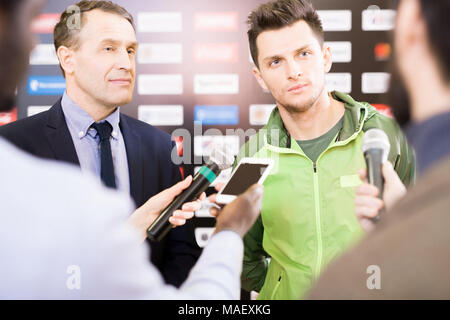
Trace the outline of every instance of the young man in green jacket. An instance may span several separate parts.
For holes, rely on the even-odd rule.
[[[366,166],[361,148],[364,132],[371,128],[380,128],[386,132],[390,140],[391,148],[389,158],[402,181],[408,186],[414,179],[414,155],[399,127],[395,121],[380,114],[370,104],[357,102],[348,95],[338,92],[328,93],[325,87],[325,74],[330,70],[332,63],[330,48],[324,45],[324,37],[321,21],[311,4],[305,0],[278,0],[259,7],[249,15],[249,44],[255,66],[253,72],[261,87],[271,92],[277,104],[266,126],[247,142],[241,150],[236,163],[244,156],[274,158],[275,164],[274,169],[265,181],[262,214],[244,240],[245,251],[242,278],[242,289],[259,291],[259,299],[297,299],[308,291],[326,265],[359,239],[363,233],[354,213],[354,188],[361,183],[357,170]]]

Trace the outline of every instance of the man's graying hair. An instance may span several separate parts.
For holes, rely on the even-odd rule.
[[[83,0],[67,8],[61,15],[60,21],[56,25],[53,32],[55,50],[57,51],[60,46],[65,46],[69,48],[77,49],[79,45],[78,40],[78,35],[83,25],[83,13],[98,9],[108,13],[116,14],[128,20],[135,30],[133,17],[126,9],[110,1],[89,1]],[[62,70],[63,74],[64,76],[64,70]]]

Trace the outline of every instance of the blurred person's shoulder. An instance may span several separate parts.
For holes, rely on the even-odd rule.
[[[2,209],[0,211],[0,243],[4,244],[0,252],[0,260],[4,262],[2,266],[0,297],[11,299],[79,299],[93,296],[92,290],[71,290],[69,282],[81,272],[84,288],[94,285],[100,274],[108,269],[102,262],[116,255],[113,250],[118,250],[116,243],[126,247],[138,240],[124,222],[134,209],[133,203],[129,195],[107,189],[93,176],[83,173],[76,166],[56,161],[42,160],[25,153],[0,137],[0,197]]]

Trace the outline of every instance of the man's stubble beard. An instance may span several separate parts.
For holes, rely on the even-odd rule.
[[[325,83],[323,83],[321,88],[318,92],[305,102],[300,105],[301,104],[285,104],[278,102],[277,103],[278,107],[285,109],[289,114],[296,114],[303,113],[309,110],[314,106],[316,105],[320,97],[325,89]]]

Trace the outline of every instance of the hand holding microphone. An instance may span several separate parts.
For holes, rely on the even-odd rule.
[[[379,129],[372,129],[365,132],[363,143],[363,150],[366,161],[367,169],[360,169],[359,176],[364,183],[359,186],[355,189],[355,213],[362,227],[365,231],[369,231],[373,229],[375,224],[380,218],[385,208],[389,209],[406,193],[406,189],[394,169],[391,163],[386,160],[390,149],[389,141],[385,133]]]
[[[234,158],[227,149],[226,146],[219,146],[214,148],[206,165],[202,166],[194,177],[190,186],[181,192],[162,212],[147,230],[147,234],[148,238],[154,241],[161,241],[170,230],[172,226],[169,220],[175,211],[180,209],[184,203],[192,201],[198,198],[209,186],[216,178],[222,170],[226,169],[232,166]]]

